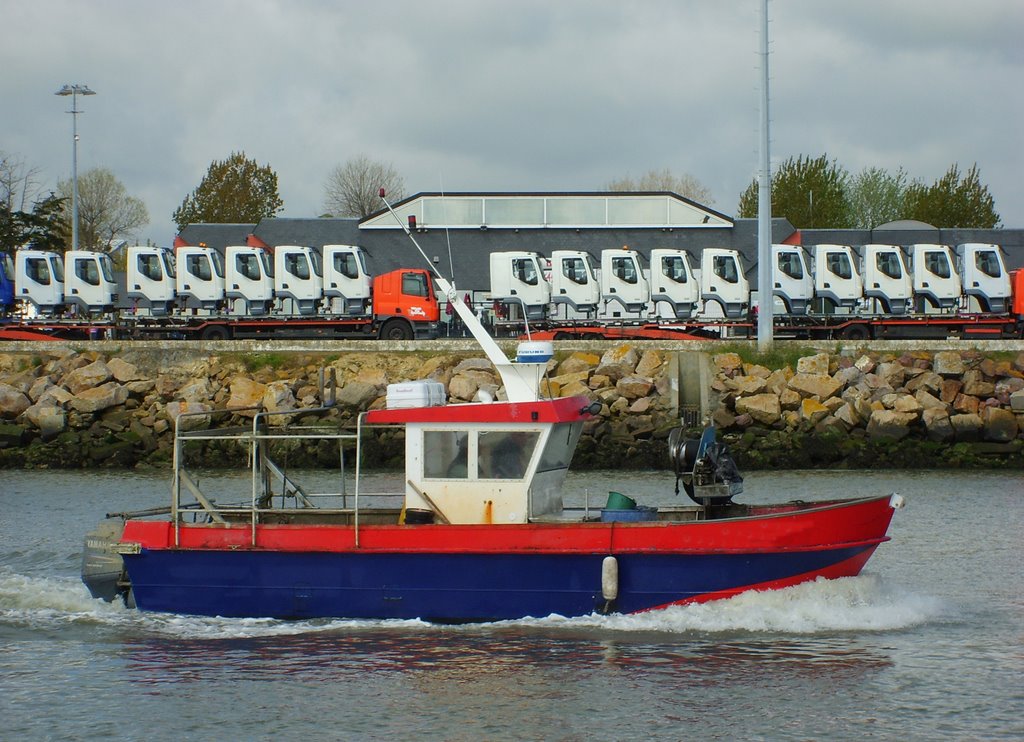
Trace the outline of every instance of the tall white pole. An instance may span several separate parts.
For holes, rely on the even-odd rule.
[[[762,16],[760,48],[761,64],[761,114],[760,137],[760,161],[758,191],[758,292],[759,300],[757,330],[758,349],[763,352],[772,348],[773,336],[773,291],[772,287],[771,180],[769,121],[769,71],[768,16],[768,0],[762,0]]]
[[[79,200],[77,170],[77,146],[79,138],[77,132],[77,115],[81,112],[77,108],[77,95],[96,95],[87,85],[70,85],[66,84],[54,94],[61,96],[72,95],[72,108],[69,112],[73,117],[73,151],[72,184],[73,191],[72,196],[72,249],[77,251],[79,242],[78,237],[78,204]]]

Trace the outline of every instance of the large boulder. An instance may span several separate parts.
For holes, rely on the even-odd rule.
[[[797,374],[808,374],[829,375],[829,353],[818,353],[817,355],[802,357],[798,359],[796,368]]]
[[[266,390],[266,385],[245,376],[240,375],[233,378],[229,384],[230,396],[225,405],[228,410],[244,410],[241,414],[247,417],[253,417],[261,408]]]
[[[52,404],[43,403],[34,405],[24,412],[24,418],[40,431],[41,437],[45,440],[49,440],[64,431],[67,425],[67,416],[63,409]]]
[[[633,400],[645,397],[651,392],[654,386],[653,382],[649,379],[635,374],[631,374],[620,379],[616,382],[615,389],[622,396],[629,400]]]
[[[80,412],[92,413],[107,409],[111,407],[124,404],[129,395],[127,389],[115,381],[110,381],[99,386],[85,389],[74,396],[70,401],[70,406]]]
[[[922,420],[926,429],[927,437],[931,440],[941,442],[949,441],[953,439],[955,434],[952,426],[950,422],[950,417],[948,413],[945,409],[936,407],[926,407],[922,413]]]
[[[983,436],[986,441],[1007,442],[1014,440],[1019,433],[1016,417],[1012,411],[997,407],[986,407],[982,414],[983,430]]]
[[[975,441],[980,440],[984,428],[984,424],[980,416],[974,413],[964,413],[950,416],[950,423],[954,431],[956,440],[961,441]]]
[[[0,417],[5,418],[12,419],[21,414],[31,406],[32,402],[29,397],[25,393],[6,383],[0,383]]]
[[[781,418],[781,409],[778,396],[772,394],[760,394],[736,399],[736,411],[738,415],[748,414],[755,420],[765,425],[772,425]]]
[[[61,382],[72,394],[78,394],[86,389],[96,387],[109,381],[113,376],[109,367],[102,361],[98,360],[87,365],[75,369],[66,375]]]
[[[946,378],[959,377],[963,375],[966,369],[965,365],[959,352],[955,351],[940,351],[935,354],[933,362],[933,371],[938,374]]]
[[[867,435],[872,438],[890,438],[899,440],[910,434],[910,426],[917,418],[917,414],[898,412],[891,410],[883,409],[873,411],[867,425]]]
[[[819,401],[835,395],[842,387],[841,382],[825,374],[796,373],[788,382],[788,387],[797,392],[803,397],[816,397]]]

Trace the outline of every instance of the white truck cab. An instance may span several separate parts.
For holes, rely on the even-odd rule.
[[[863,281],[858,269],[858,256],[850,245],[825,244],[814,245],[813,257],[814,295],[829,305],[826,312],[840,308],[851,310],[855,308],[863,301],[864,295]]]
[[[982,312],[1001,313],[1008,311],[1011,293],[1010,288],[1010,277],[1006,269],[1001,249],[998,245],[982,243],[964,243],[957,245],[956,249],[964,293],[968,300],[975,299]]]
[[[655,306],[663,302],[669,304],[674,319],[688,319],[693,317],[700,299],[700,290],[692,266],[692,257],[687,251],[679,249],[655,248],[650,252],[650,275],[651,299]]]
[[[526,318],[536,320],[545,318],[551,298],[551,288],[544,276],[545,267],[539,254],[532,252],[495,252],[490,254],[491,298],[497,301],[521,305]]]
[[[883,313],[901,315],[908,313],[913,295],[913,289],[910,273],[905,263],[903,251],[899,246],[880,244],[867,244],[862,247],[862,272],[865,298],[877,300],[881,304]]]
[[[254,316],[263,316],[271,311],[274,301],[274,280],[273,271],[265,248],[244,245],[234,245],[225,247],[225,288],[226,298],[233,304],[237,301],[242,303],[242,313]]]
[[[148,311],[151,316],[163,317],[172,313],[177,295],[175,260],[173,250],[164,247],[135,245],[127,248],[126,277],[127,298],[133,301],[137,307]]]
[[[600,281],[602,298],[606,303],[617,302],[628,312],[640,314],[646,311],[650,300],[650,285],[644,273],[639,252],[625,248],[619,249],[606,249],[601,252],[601,272]]]
[[[291,314],[308,315],[316,314],[323,296],[324,286],[319,254],[312,247],[289,245],[283,245],[274,248],[274,285],[276,296],[284,302],[293,302]]]
[[[176,286],[178,297],[188,302],[193,301],[198,303],[205,311],[215,311],[225,298],[224,261],[217,250],[203,246],[181,246],[176,249]]]
[[[70,250],[65,253],[65,303],[87,315],[113,312],[117,296],[117,285],[114,278],[112,260],[107,253],[84,250]]]
[[[928,303],[936,309],[950,310],[958,305],[962,292],[961,280],[956,268],[953,254],[948,246],[937,244],[913,244],[907,247],[910,258],[915,311],[924,312]]]
[[[591,255],[585,251],[557,250],[551,254],[551,301],[555,304],[565,304],[573,310],[590,315],[597,313],[601,297],[601,290],[592,261]]]
[[[336,244],[323,246],[323,274],[324,294],[330,313],[354,316],[361,316],[371,313],[371,278],[367,270],[365,251],[358,246]]]
[[[705,248],[701,255],[701,299],[706,303],[718,303],[724,316],[731,319],[743,317],[749,306],[750,289],[749,282],[745,275],[741,258],[737,250],[722,248]]]
[[[17,250],[15,257],[15,278],[16,290],[15,299],[24,302],[36,313],[43,316],[50,316],[64,310],[64,266],[60,255],[54,252],[29,249]]]
[[[788,314],[797,315],[806,314],[814,295],[813,279],[801,247],[793,245],[773,244],[772,249],[773,260],[772,265],[772,274],[773,296],[780,298]]]

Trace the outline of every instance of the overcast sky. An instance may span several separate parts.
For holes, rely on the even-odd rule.
[[[71,174],[71,99],[53,96],[64,83],[88,84],[98,95],[79,99],[79,172],[105,166],[147,207],[152,221],[137,237],[168,246],[176,230],[170,215],[201,181],[211,163],[239,150],[277,172],[286,217],[311,217],[323,214],[324,184],[330,169],[359,154],[390,163],[404,176],[408,192],[598,190],[615,178],[663,168],[693,175],[712,191],[712,207],[731,216],[758,166],[760,0],[391,0],[384,2],[253,0],[239,1],[2,0],[0,41],[0,150],[37,169],[44,192]],[[1024,228],[1024,0],[861,0],[857,1],[779,0],[771,3],[772,163],[797,155],[826,153],[853,173],[872,165],[933,183],[953,164],[978,164],[1004,226]]]

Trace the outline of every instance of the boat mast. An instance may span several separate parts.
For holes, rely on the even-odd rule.
[[[458,315],[498,372],[504,384],[507,400],[514,402],[535,401],[539,399],[539,383],[547,363],[512,363],[483,326],[471,308],[467,306],[460,296],[453,283],[447,280],[431,262],[417,241],[409,228],[399,217],[386,198],[385,190],[381,188],[379,194],[386,207],[412,242],[434,276],[441,291],[454,308]]]

